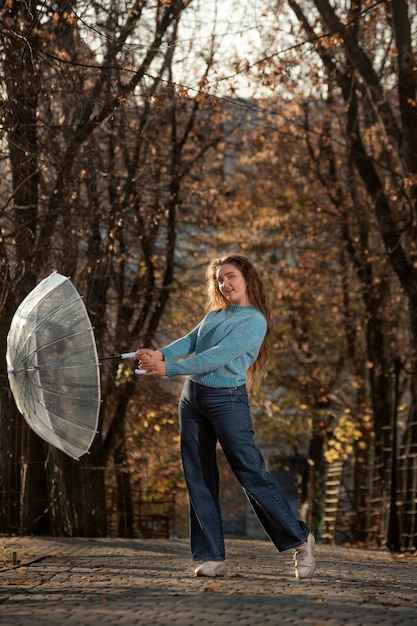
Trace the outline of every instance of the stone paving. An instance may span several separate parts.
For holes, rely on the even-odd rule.
[[[228,576],[220,578],[198,578],[193,575],[187,540],[51,538],[29,537],[0,537],[0,626],[27,626],[35,624],[50,626],[136,625],[157,626],[179,625],[183,626],[225,624],[232,626],[275,625],[320,626],[417,625],[417,557],[394,558],[387,550],[373,550],[317,545],[316,554],[318,565],[315,577],[307,582],[294,579],[291,552],[278,554],[269,541],[233,539],[227,540]]]

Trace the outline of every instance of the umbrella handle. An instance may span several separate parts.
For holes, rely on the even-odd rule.
[[[120,356],[120,358],[124,359],[129,358],[137,358],[137,353],[135,352],[131,352],[129,353],[122,353]],[[135,369],[135,374],[145,374],[146,372],[146,370],[140,369]]]
[[[133,358],[137,357],[137,353],[135,352],[130,352],[126,353],[123,353],[117,356],[120,357],[122,359]]]

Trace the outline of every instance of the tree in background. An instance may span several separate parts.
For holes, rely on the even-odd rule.
[[[94,5],[85,2],[35,3],[10,2],[2,10],[2,63],[4,69],[2,119],[8,142],[3,145],[2,232],[2,349],[14,310],[39,280],[55,269],[71,277],[84,298],[95,329],[99,355],[105,356],[133,349],[139,344],[151,344],[166,307],[174,278],[179,224],[205,224],[196,208],[205,208],[186,200],[194,185],[193,173],[207,152],[213,149],[224,132],[214,108],[195,92],[190,94],[174,86],[173,71],[179,21],[188,4],[174,0],[152,3],[132,2],[126,12],[125,2]],[[120,510],[131,510],[131,490],[127,449],[126,416],[139,387],[137,378],[117,368],[116,362],[106,362],[102,369],[103,402],[99,431],[89,455],[75,463],[34,436],[17,414],[7,389],[5,363],[2,372],[0,460],[2,465],[1,500],[1,527],[4,531],[60,534],[99,535],[107,534],[106,476],[115,467]],[[132,534],[132,515],[125,513],[117,528],[122,534]],[[213,54],[205,50],[205,65],[199,65],[203,82],[210,71]]]
[[[352,437],[351,444],[357,460],[354,481],[356,503],[350,525],[355,537],[405,548],[415,546],[417,536],[414,477],[415,442],[416,302],[415,224],[416,210],[416,76],[414,43],[417,17],[414,5],[406,2],[353,2],[336,7],[326,0],[303,2],[289,0],[276,6],[280,37],[286,37],[289,46],[280,53],[270,53],[278,32],[271,30],[265,41],[264,59],[259,65],[259,76],[269,93],[286,94],[286,104],[278,113],[287,120],[288,133],[296,135],[303,146],[301,160],[293,164],[302,174],[297,176],[297,199],[303,201],[302,213],[311,206],[312,211],[299,220],[294,242],[295,253],[293,274],[306,274],[308,279],[297,283],[309,287],[311,255],[301,256],[312,236],[332,236],[332,244],[322,249],[323,263],[331,262],[335,277],[340,276],[341,298],[333,309],[340,321],[345,346],[337,369],[350,384],[349,400],[344,399],[345,410],[351,410],[356,433],[362,432],[359,443]],[[310,333],[317,308],[299,294],[295,313],[300,325]],[[329,420],[318,420],[322,450],[340,443],[332,435]],[[330,401],[336,397],[331,387],[324,385],[322,397],[331,417]],[[401,397],[407,398],[408,413],[400,415]],[[287,215],[287,222],[293,221],[295,203],[291,203]],[[284,10],[289,7],[296,22]],[[372,434],[369,429],[369,416],[372,420]],[[323,355],[323,344],[317,349]],[[294,152],[289,153],[292,164]]]
[[[416,26],[415,8],[404,2],[346,5],[334,8],[326,1],[278,3],[279,28],[267,33],[268,21],[258,20],[265,49],[254,85],[262,99],[213,97],[212,77],[220,76],[215,35],[201,53],[196,52],[197,32],[190,29],[193,6],[172,1],[130,3],[128,12],[118,3],[61,2],[57,5],[12,2],[2,9],[3,121],[8,141],[2,145],[1,317],[3,346],[13,312],[26,293],[54,268],[72,277],[86,301],[102,356],[134,349],[140,344],[157,346],[188,330],[203,312],[202,275],[208,258],[234,249],[256,259],[267,281],[276,313],[276,333],[269,374],[256,407],[261,436],[278,438],[297,453],[309,443],[309,469],[302,481],[303,511],[317,534],[332,542],[344,534],[353,540],[409,547],[415,544],[415,308],[414,304],[415,120],[415,76],[411,44]],[[135,498],[182,490],[176,435],[176,385],[140,380],[126,364],[107,360],[102,367],[103,403],[99,431],[90,454],[76,464],[32,435],[16,412],[5,380],[2,386],[0,415],[1,525],[4,531],[132,535],[135,530]],[[243,54],[230,60],[233,73],[254,72]],[[190,35],[188,48],[178,33],[183,23]],[[188,89],[190,73],[197,71],[194,87]]]

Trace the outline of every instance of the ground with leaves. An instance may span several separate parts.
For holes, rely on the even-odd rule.
[[[3,626],[29,626],[35,614],[41,624],[117,624],[149,624],[158,625],[175,624],[190,625],[201,621],[203,615],[205,624],[303,624],[320,625],[417,624],[417,562],[414,557],[395,558],[387,550],[371,550],[318,545],[317,550],[318,570],[313,580],[300,582],[293,578],[290,552],[278,555],[268,541],[231,540],[227,541],[229,570],[226,578],[196,578],[192,572],[187,541],[98,539],[0,538],[1,622]]]

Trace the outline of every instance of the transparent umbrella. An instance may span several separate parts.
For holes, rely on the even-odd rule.
[[[40,283],[22,302],[14,315],[7,338],[7,351],[6,356],[10,386],[17,406],[32,429],[46,441],[77,460],[88,451],[96,434],[101,400],[99,363],[93,330],[81,296],[68,278],[54,272]]]

